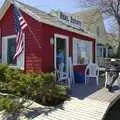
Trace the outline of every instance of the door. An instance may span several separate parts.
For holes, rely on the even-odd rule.
[[[60,69],[58,70],[66,72],[68,71],[68,60],[69,52],[68,41],[68,37],[66,36],[59,35],[55,35],[54,51],[54,64],[55,70],[58,69],[56,70]]]

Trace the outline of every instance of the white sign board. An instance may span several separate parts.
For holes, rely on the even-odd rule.
[[[83,30],[83,27],[81,21],[80,21],[76,19],[71,16],[64,14],[66,13],[60,12],[59,13],[59,18],[64,24],[65,22],[65,24],[78,29]]]

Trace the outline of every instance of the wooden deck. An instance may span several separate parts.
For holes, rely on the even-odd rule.
[[[120,95],[120,91],[119,89],[115,89],[114,93],[110,93],[106,88],[99,88],[94,85],[95,84],[91,85],[84,86],[86,85],[82,85],[78,84],[80,85],[75,85],[71,94],[71,98],[69,100],[65,101],[63,105],[59,106],[60,107],[53,108],[46,112],[44,112],[33,119],[34,120],[102,120],[102,119],[104,115],[107,111],[108,109],[119,96]]]

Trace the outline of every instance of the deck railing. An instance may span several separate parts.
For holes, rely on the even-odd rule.
[[[99,66],[100,67],[105,67],[105,58],[99,57],[97,57],[96,62]]]
[[[105,58],[99,57],[96,59],[96,63],[100,66],[98,67],[105,67],[105,64],[111,60],[109,59],[113,59],[111,58]],[[120,59],[114,58],[115,60],[120,61]]]

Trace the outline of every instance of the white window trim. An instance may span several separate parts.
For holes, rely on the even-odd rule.
[[[16,35],[12,35],[8,36],[2,37],[2,64],[8,64],[7,61],[7,51],[8,47],[7,49],[8,45],[8,39],[15,38],[16,38]],[[16,62],[16,65],[9,65],[10,67],[15,68],[19,68],[23,70],[24,70],[24,64],[23,65],[21,68],[18,66],[18,59]],[[23,63],[24,63],[25,53],[25,52],[24,50],[23,57]],[[25,38],[25,37],[24,36],[24,38]]]
[[[75,52],[74,49],[75,51],[74,46],[74,42],[77,42],[79,40],[77,38],[73,38],[72,41],[73,41],[72,44],[73,45],[72,50],[73,48],[72,53],[73,55],[72,56],[73,58],[73,65],[80,65],[78,64],[76,63],[78,62],[74,62],[75,61],[74,58],[75,60],[74,55]],[[76,53],[77,55],[77,50]],[[77,58],[76,59],[77,61]]]
[[[82,64],[74,63],[74,44],[73,45],[73,49],[72,47],[73,51],[73,65],[77,65],[75,66],[80,65],[85,65],[87,64]],[[76,41],[81,41],[79,40],[83,41],[88,41],[86,40],[84,40],[77,38],[73,37],[72,42],[73,40],[73,44],[75,40]],[[93,46],[92,44],[92,54],[90,62],[94,61],[93,60]],[[87,42],[91,42],[93,44],[92,42],[93,41],[89,41]]]
[[[2,64],[7,64],[7,51],[8,43],[8,39],[15,38],[16,38],[16,35],[10,35],[12,36],[8,36],[2,37]]]
[[[64,35],[58,34],[54,34],[54,65],[55,71],[57,69],[56,62],[56,39],[59,38],[67,40],[66,41],[66,48],[67,54],[66,52],[67,62],[67,72],[68,70],[68,64],[69,50],[69,37]]]

